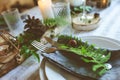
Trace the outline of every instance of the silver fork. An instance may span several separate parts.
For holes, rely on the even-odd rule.
[[[35,40],[30,44],[33,46],[37,49],[42,52],[44,52],[44,50],[48,47],[42,43]]]

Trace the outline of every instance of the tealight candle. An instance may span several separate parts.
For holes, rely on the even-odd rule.
[[[38,3],[38,5],[40,9],[43,19],[52,18],[54,18],[54,15],[52,9],[52,4],[51,0],[39,0]]]

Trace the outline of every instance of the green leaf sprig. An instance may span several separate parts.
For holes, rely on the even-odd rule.
[[[57,17],[55,18],[49,18],[44,20],[43,22],[46,27],[50,30],[51,30],[51,34],[50,37],[52,38],[58,35],[55,34],[55,28],[58,27],[62,27],[70,23],[64,19],[66,18],[61,17]]]
[[[83,42],[83,41],[75,37],[74,38],[71,36],[64,35],[60,35],[58,38],[58,41],[61,45],[58,47],[59,49],[68,51],[78,55],[79,56],[81,56],[81,58],[84,62],[89,63],[94,63],[94,64],[90,66],[92,66],[92,70],[98,73],[99,76],[100,74],[100,76],[104,74],[104,72],[105,74],[107,70],[108,72],[108,68],[106,66],[108,60],[110,59],[111,53],[106,50],[107,49],[102,49],[100,48],[96,49],[94,45],[88,45],[88,44],[87,42]],[[68,42],[71,40],[75,40],[77,43],[76,47],[75,45],[74,47],[69,45]]]
[[[17,37],[18,42],[20,46],[20,54],[25,56],[26,58],[32,55],[36,57],[35,58],[39,61],[40,61],[39,54],[35,53],[37,52],[37,49],[32,46],[31,43],[34,39],[35,40],[39,41],[42,36],[45,32],[45,30],[46,32],[48,27],[44,25],[41,21],[42,20],[38,20],[40,19],[34,17],[33,15],[32,18],[29,14],[28,17],[24,22],[25,24],[24,29],[25,29],[23,33],[18,36]]]
[[[40,61],[39,54],[35,53],[37,52],[37,49],[32,46],[31,43],[34,39],[31,34],[25,33],[26,34],[21,34],[21,35],[17,37],[17,39],[20,45],[20,55],[24,55],[25,58],[27,58],[32,55],[38,60],[38,63]]]
[[[74,15],[79,14],[77,13],[82,13],[83,11],[84,6],[83,8],[83,6],[78,6],[80,7],[76,7],[72,8],[71,14],[72,13]],[[87,13],[88,12],[89,13],[92,9],[92,7],[88,6],[86,6],[85,9]]]
[[[48,28],[53,28],[53,29],[58,26],[63,26],[69,24],[64,17],[55,17],[57,18],[52,18],[46,19],[43,21],[45,26],[48,26]]]

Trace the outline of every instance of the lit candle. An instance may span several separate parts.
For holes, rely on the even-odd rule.
[[[40,9],[43,19],[52,18],[54,18],[54,15],[52,9],[52,4],[51,0],[39,0],[38,3]]]
[[[107,0],[102,0],[103,7],[106,7],[107,4]]]

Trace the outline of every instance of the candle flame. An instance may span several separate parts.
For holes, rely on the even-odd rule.
[[[41,1],[46,1],[44,0],[38,0]]]
[[[106,0],[103,0],[104,5],[106,2]]]

